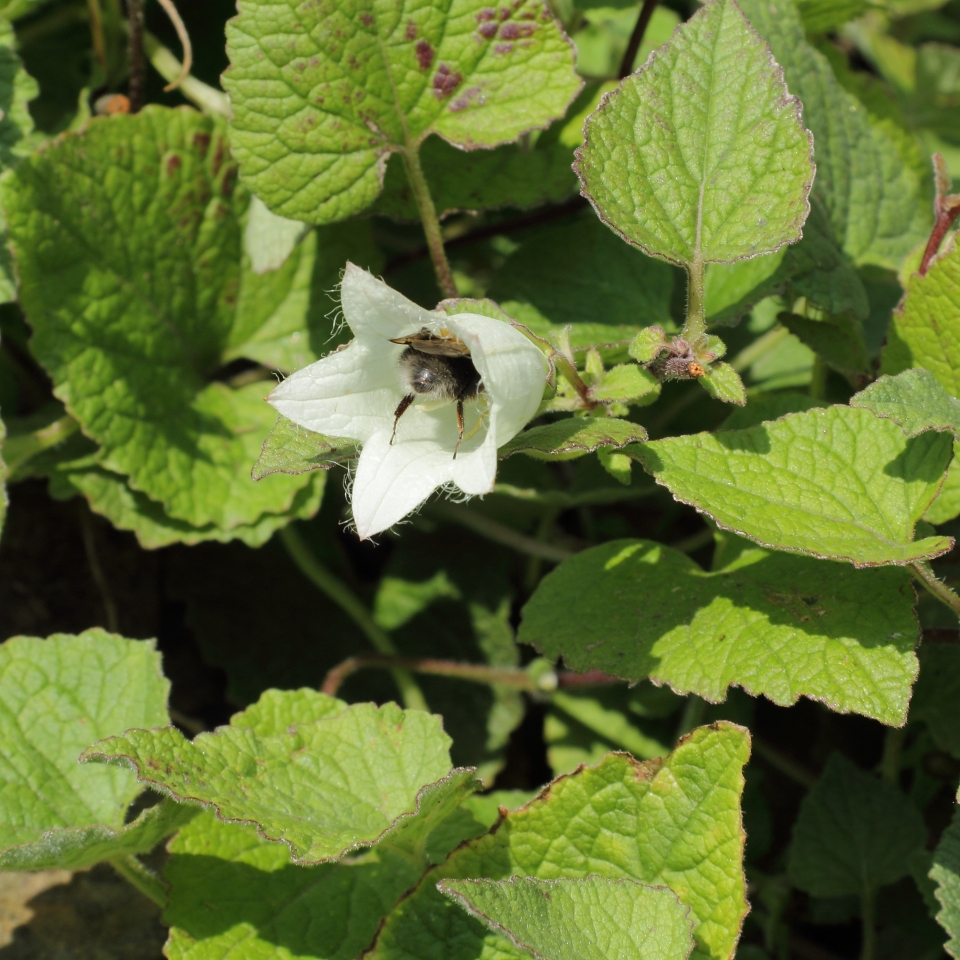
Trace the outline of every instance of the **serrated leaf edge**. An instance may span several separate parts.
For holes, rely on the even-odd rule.
[[[629,238],[607,218],[589,191],[582,170],[583,151],[587,144],[587,131],[592,119],[607,107],[608,102],[619,93],[625,84],[641,74],[649,67],[656,56],[667,49],[686,26],[705,14],[716,0],[710,0],[688,20],[679,24],[667,42],[651,52],[644,64],[621,81],[615,89],[604,94],[593,112],[585,119],[583,127],[583,141],[574,152],[575,159],[572,167],[581,185],[580,194],[590,203],[600,220],[623,240],[630,245],[638,248],[647,255],[681,267],[687,267],[686,261],[673,259]],[[782,93],[777,105],[783,107],[792,106],[796,109],[796,121],[806,134],[809,146],[810,178],[804,186],[804,202],[795,240],[786,240],[768,249],[763,249],[728,260],[716,260],[704,259],[703,263],[733,263],[775,253],[786,246],[799,242],[803,236],[803,227],[810,213],[810,195],[817,171],[814,155],[814,140],[812,132],[802,124],[803,105],[798,96],[789,93],[783,66],[776,61],[769,43],[758,33],[735,0],[726,0],[739,12],[751,33],[761,41],[770,61],[774,66],[774,81],[779,84]]]

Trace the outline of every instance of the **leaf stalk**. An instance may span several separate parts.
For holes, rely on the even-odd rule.
[[[922,583],[931,594],[947,606],[960,617],[960,597],[936,576],[931,567],[923,561],[917,560],[910,564],[911,569],[916,578]]]
[[[681,335],[688,343],[692,343],[706,332],[705,305],[705,262],[698,256],[687,265],[688,281],[688,299],[686,320]]]
[[[400,152],[424,230],[427,245],[436,275],[439,288],[445,298],[455,298],[459,295],[445,251],[439,219],[419,157],[419,148],[415,145],[411,145]]]
[[[621,80],[633,72],[633,65],[640,47],[647,28],[654,12],[658,4],[658,0],[645,0],[622,60],[618,75]]]
[[[353,620],[379,654],[389,656],[396,656],[398,652],[392,640],[383,628],[379,626],[357,596],[341,581],[319,562],[295,529],[290,525],[279,532],[279,537],[288,554],[303,575],[317,587],[345,613]],[[405,708],[429,711],[426,701],[415,680],[408,670],[398,667],[391,671]]]

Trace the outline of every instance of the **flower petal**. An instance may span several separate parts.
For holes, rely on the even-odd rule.
[[[446,324],[470,349],[474,365],[481,376],[485,391],[496,414],[496,442],[498,447],[514,437],[535,414],[541,402],[546,383],[548,364],[541,350],[506,322],[475,314],[458,314],[447,317]]]
[[[280,413],[301,426],[330,437],[344,437],[363,442],[377,432],[392,428],[394,411],[402,396],[396,362],[399,348],[374,350],[354,340],[344,348],[296,372],[279,384],[267,399]]]
[[[434,312],[425,310],[366,271],[348,261],[341,286],[341,300],[344,318],[358,340],[369,345],[381,345],[386,341],[418,331],[425,326],[434,331],[438,324],[438,315]],[[402,349],[388,343],[387,347],[395,347],[394,351],[398,357]]]
[[[390,445],[390,433],[384,432],[371,437],[363,446],[352,489],[352,508],[359,538],[365,539],[391,527],[417,508],[437,488],[451,481],[453,476],[451,453],[441,448],[431,439],[414,440]]]

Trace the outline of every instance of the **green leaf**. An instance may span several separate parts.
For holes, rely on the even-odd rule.
[[[499,449],[500,459],[522,452],[536,459],[549,460],[575,459],[603,447],[622,448],[629,444],[645,440],[648,435],[644,427],[628,421],[608,418],[568,418],[525,430]]]
[[[835,753],[830,756],[820,778],[803,799],[795,826],[789,857],[788,875],[795,886],[815,896],[834,897],[849,895],[868,895],[908,874],[910,856],[925,843],[926,833],[922,816],[907,796],[897,788],[860,769],[840,754]]]
[[[844,314],[817,319],[789,312],[783,312],[777,316],[780,323],[817,353],[828,366],[852,378],[870,374],[871,366],[867,351],[862,324],[850,315]]]
[[[378,273],[382,259],[373,242],[369,221],[315,228],[290,251],[282,264],[275,269],[257,272],[252,258],[244,264],[235,320],[223,356],[225,362],[242,358],[253,360],[273,369],[289,372],[311,363],[337,346],[344,338],[332,334],[331,323],[332,292],[337,289],[346,262],[351,261]],[[250,224],[256,224],[255,210],[264,210],[269,217],[279,219],[253,198],[248,217],[244,245],[249,247]]]
[[[900,308],[895,311],[882,357],[881,373],[897,374],[911,367],[920,367],[930,371],[952,397],[960,398],[960,246],[935,259],[925,275],[915,275],[910,279],[906,296]]]
[[[253,197],[251,201],[244,236],[244,251],[249,258],[251,270],[257,275],[276,270],[281,267],[306,234],[309,228],[302,222],[281,217],[271,212],[259,198]]]
[[[165,800],[145,810],[133,821],[117,829],[104,824],[70,827],[57,827],[43,834],[38,840],[5,849],[0,854],[0,871],[32,871],[52,869],[82,870],[105,860],[150,852],[163,840],[191,821],[198,812],[197,808]]]
[[[21,301],[34,332],[32,350],[53,378],[55,393],[103,450],[99,465],[126,478],[127,486],[161,505],[167,517],[201,529],[213,526],[225,531],[256,525],[265,514],[284,515],[309,483],[309,477],[274,477],[266,484],[253,484],[247,472],[275,418],[263,400],[271,385],[259,381],[232,389],[216,378],[223,362],[245,354],[237,333],[256,339],[240,280],[242,218],[248,205],[245,192],[234,187],[235,172],[220,124],[191,110],[150,107],[139,114],[92,120],[81,134],[68,135],[20,163],[4,182],[3,197],[21,278]]]
[[[724,700],[730,685],[740,686],[753,696],[765,695],[780,706],[789,706],[805,695],[837,711],[859,713],[894,725],[903,723],[918,667],[914,649],[919,636],[913,610],[914,594],[909,573],[901,569],[863,570],[786,554],[752,550],[720,571],[706,572],[681,552],[645,540],[617,540],[576,554],[546,576],[524,608],[518,640],[577,671],[597,670],[633,681],[648,677],[682,694],[695,693],[712,702]],[[575,608],[562,601],[574,592],[579,598]]]
[[[744,385],[738,373],[730,364],[720,362],[712,364],[706,368],[706,374],[697,380],[712,398],[742,406],[746,404],[746,393]]]
[[[491,298],[504,305],[508,313],[515,315],[514,302],[532,306],[547,323],[534,329],[538,334],[569,324],[594,324],[598,343],[631,339],[637,331],[633,328],[670,322],[670,305],[674,284],[675,271],[661,262],[638,256],[590,213],[566,221],[542,227],[530,234],[497,272],[488,293]],[[631,328],[629,334],[618,331],[617,326]]]
[[[533,0],[509,7],[503,20],[480,0],[463,0],[444,11],[408,4],[386,12],[367,0],[359,8],[340,2],[309,7],[288,0],[278,3],[247,0],[227,27],[227,52],[232,64],[222,78],[232,103],[231,142],[247,184],[276,214],[320,224],[344,219],[368,207],[380,192],[384,165],[392,152],[415,151],[426,137],[436,133],[455,146],[466,149],[495,147],[561,117],[582,85],[575,73],[572,47],[545,6]]]
[[[794,0],[799,11],[804,29],[809,33],[826,33],[834,30],[849,20],[853,20],[860,16],[868,7],[868,0]]]
[[[635,364],[619,364],[602,374],[599,382],[590,388],[590,397],[602,403],[625,403],[643,406],[653,402],[660,394],[661,384],[651,372]]]
[[[936,644],[926,643],[919,649],[920,673],[910,707],[910,720],[925,723],[937,747],[960,759],[960,648],[947,644]]]
[[[275,473],[298,474],[319,470],[327,470],[336,465],[357,457],[357,445],[354,441],[337,438],[330,438],[306,429],[279,415],[273,428],[263,442],[260,455],[252,469],[252,478],[256,481]]]
[[[321,960],[354,960],[370,942],[382,920],[402,894],[417,882],[421,872],[415,864],[387,849],[379,849],[349,862],[308,867],[292,864],[284,846],[261,839],[253,826],[219,822],[212,812],[204,812],[176,836],[169,846],[171,855],[163,873],[170,890],[164,918],[171,928],[164,955],[173,960],[216,960],[230,954],[239,957],[285,955]]]
[[[626,879],[615,880],[593,877],[571,880],[543,880],[517,877],[507,880],[443,880],[438,890],[484,924],[539,960],[606,960],[611,957],[626,960],[686,960],[693,948],[689,911],[668,888],[651,887]]]
[[[914,542],[914,527],[938,492],[952,452],[951,438],[934,432],[908,439],[897,425],[863,410],[836,406],[792,415],[750,429],[669,438],[630,448],[648,471],[678,499],[708,514],[721,526],[766,546],[865,566],[906,563],[940,555],[952,547],[950,537],[929,537]]]
[[[39,94],[39,87],[35,80],[27,74],[16,52],[16,35],[5,10],[0,15],[0,111],[0,172],[14,165],[38,145],[33,135],[34,123],[27,104]]]
[[[911,369],[894,376],[883,376],[850,399],[850,406],[871,410],[876,416],[893,420],[911,437],[929,430],[950,431],[960,439],[960,402],[948,393],[933,374],[923,369]]]
[[[954,454],[942,486],[936,498],[924,514],[924,520],[932,524],[937,525],[946,523],[960,515],[960,443],[954,443]]]
[[[177,729],[137,730],[99,743],[83,753],[84,760],[111,761],[135,768],[139,779],[166,790],[177,799],[194,801],[214,807],[221,819],[255,822],[264,838],[286,841],[296,862],[313,863],[338,859],[348,852],[384,841],[396,845],[418,840],[476,787],[470,770],[449,771],[449,739],[443,732],[440,718],[415,711],[403,711],[395,705],[356,704],[334,715],[309,723],[292,724],[281,733],[261,736],[253,730],[232,725],[188,742]]]
[[[705,306],[708,325],[733,324],[750,308],[764,298],[791,289],[794,298],[804,296],[832,316],[848,311],[861,320],[869,315],[869,303],[864,286],[850,257],[839,248],[824,203],[815,190],[810,200],[810,213],[804,225],[802,240],[777,253],[731,264],[708,264],[705,274]]]
[[[374,618],[385,630],[393,630],[401,627],[426,609],[431,603],[442,598],[461,599],[461,592],[449,578],[445,570],[439,570],[431,578],[420,581],[412,581],[386,575],[380,581],[374,603]]]
[[[177,542],[192,545],[211,540],[225,542],[236,539],[251,547],[257,547],[267,542],[275,532],[293,519],[308,519],[318,511],[327,476],[323,473],[313,474],[308,485],[297,491],[286,514],[264,513],[253,524],[236,526],[226,531],[212,523],[199,527],[169,516],[162,506],[129,486],[124,477],[100,467],[98,456],[94,454],[51,461],[42,465],[41,474],[50,477],[50,493],[56,499],[67,499],[79,495],[85,497],[93,511],[105,517],[119,529],[132,531],[144,549],[157,549]]]
[[[87,858],[86,843],[105,845],[98,849],[109,849],[114,835],[121,847],[141,827],[122,828],[127,807],[141,789],[129,770],[83,767],[76,762],[80,752],[95,741],[134,726],[152,726],[167,723],[166,703],[169,686],[160,670],[160,657],[152,641],[132,641],[95,628],[76,636],[57,634],[46,639],[15,637],[0,645],[0,841],[5,849],[0,869],[35,869],[60,842],[75,860]]]
[[[582,142],[583,121],[596,106],[605,87],[590,86],[585,88],[570,106],[564,121],[528,138],[523,143],[502,145],[491,150],[460,150],[438,137],[428,138],[422,145],[420,159],[433,201],[440,216],[461,210],[487,210],[508,207],[525,209],[549,202],[560,203],[576,192],[577,180],[571,169],[574,149]],[[382,192],[374,204],[373,211],[399,220],[417,220],[420,215],[400,157],[392,157],[387,166]]]
[[[935,918],[951,937],[943,947],[951,957],[960,957],[960,814],[955,810],[951,823],[942,835],[934,853],[934,863],[928,874],[937,884],[935,896],[942,908]]]
[[[838,247],[858,263],[875,263],[897,269],[905,256],[926,237],[931,223],[928,174],[917,171],[901,152],[901,145],[884,124],[874,122],[861,103],[841,87],[826,58],[806,40],[799,13],[794,4],[759,0],[744,0],[739,4],[754,27],[769,44],[776,61],[782,65],[788,87],[804,104],[803,119],[814,136],[817,175],[811,203],[822,202]]]
[[[814,408],[827,406],[826,401],[811,397],[807,394],[791,393],[779,393],[752,398],[745,407],[733,411],[720,426],[722,430],[740,430],[755,426],[765,422],[776,420],[788,414],[806,411]]]
[[[535,800],[506,817],[495,832],[459,847],[444,864],[428,872],[415,891],[389,915],[368,955],[371,960],[421,960],[455,953],[483,960],[521,956],[501,938],[454,906],[437,891],[436,884],[443,879],[506,879],[517,876],[548,880],[581,879],[591,875],[668,886],[688,908],[694,924],[695,956],[725,960],[733,954],[746,908],[742,864],[744,836],[739,816],[743,766],[749,755],[749,736],[743,728],[724,722],[692,731],[667,758],[641,763],[626,754],[609,754],[599,766],[580,769],[551,783]]]
[[[780,69],[733,0],[713,0],[678,29],[670,43],[653,55],[641,71],[627,78],[587,121],[585,146],[578,150],[577,173],[600,216],[624,238],[649,254],[680,264],[732,261],[771,252],[798,239],[808,211],[807,197],[813,179],[812,140],[800,121],[800,102],[787,94]]]

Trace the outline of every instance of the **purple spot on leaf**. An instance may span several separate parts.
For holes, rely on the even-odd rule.
[[[425,71],[429,70],[434,58],[434,50],[432,46],[428,41],[421,39],[416,45],[415,51],[417,60],[421,70]]]
[[[463,80],[462,76],[459,72],[453,71],[445,64],[441,64],[434,76],[433,83],[434,92],[440,99],[450,96]]]

